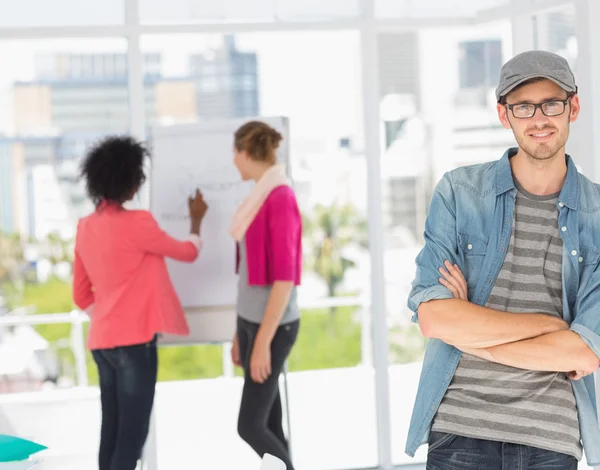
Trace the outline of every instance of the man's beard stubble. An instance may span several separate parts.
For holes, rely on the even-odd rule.
[[[570,131],[569,124],[564,131],[560,132],[557,128],[546,126],[542,129],[534,128],[527,129],[523,134],[519,136],[512,129],[515,137],[520,148],[533,163],[550,163],[559,152],[565,147]],[[542,144],[537,144],[529,139],[528,134],[535,132],[542,132],[544,131],[550,131],[555,132],[553,141]]]

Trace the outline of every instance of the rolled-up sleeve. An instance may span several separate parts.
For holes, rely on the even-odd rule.
[[[416,259],[416,273],[408,300],[408,308],[415,313],[412,318],[412,322],[418,322],[418,310],[421,304],[432,300],[449,299],[453,297],[452,293],[439,282],[440,276],[439,269],[446,260],[457,264],[457,256],[458,244],[456,232],[456,223],[455,200],[450,178],[447,172],[435,188],[426,221],[424,234],[425,244]]]
[[[178,240],[171,236],[161,229],[152,214],[146,211],[140,211],[137,213],[136,228],[136,243],[139,248],[147,252],[185,262],[191,262],[195,261],[203,244],[197,234],[190,234],[187,240]]]
[[[94,304],[94,295],[92,283],[88,275],[76,245],[74,256],[73,269],[73,301],[80,309],[85,310]]]
[[[600,359],[600,268],[597,264],[587,280],[582,283],[579,290],[576,303],[576,312],[575,317],[570,327],[573,332],[577,333]]]
[[[297,281],[300,260],[301,218],[295,195],[292,189],[287,186],[273,192],[269,199],[269,210],[268,214],[269,236],[272,264],[270,268],[273,275],[273,281]]]

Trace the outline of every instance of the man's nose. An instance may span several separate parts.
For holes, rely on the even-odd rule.
[[[534,114],[530,119],[533,124],[537,127],[542,127],[548,123],[549,121],[548,117],[543,113],[541,108],[536,108]]]

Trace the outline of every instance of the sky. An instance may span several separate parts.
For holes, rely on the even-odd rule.
[[[293,32],[247,33],[237,36],[239,49],[258,53],[260,89],[260,107],[263,115],[286,115],[309,134],[326,131],[336,136],[352,135],[360,128],[362,103],[359,36],[357,32],[347,31],[327,32]],[[12,83],[18,80],[31,80],[35,77],[34,60],[36,54],[75,52],[126,52],[127,40],[118,38],[86,39],[36,39],[0,41],[0,64],[10,64],[10,67],[0,67],[0,132],[10,131],[12,118]],[[183,76],[187,69],[187,58],[191,53],[206,52],[218,46],[222,38],[220,35],[167,35],[141,36],[141,47],[143,52],[160,52],[163,56],[163,72],[165,76]]]
[[[290,117],[293,132],[301,129],[309,136],[326,133],[336,139],[359,132],[362,120],[362,101],[359,35],[357,31],[340,31],[320,32],[297,32],[246,33],[237,36],[240,49],[257,52],[259,60],[261,112],[265,115],[285,115]],[[358,17],[362,0],[139,0],[141,23],[221,22],[225,19],[244,21],[270,21],[274,19],[302,21],[337,18],[344,19]],[[12,118],[11,85],[15,80],[31,80],[34,75],[33,65],[35,53],[79,51],[93,52],[126,51],[126,39],[113,38],[8,40],[0,37],[0,132],[10,131]],[[22,0],[10,3],[10,8],[1,8],[11,0],[0,0],[0,27],[18,28],[32,25],[43,26],[118,25],[124,22],[124,0]],[[507,0],[375,0],[376,12],[381,17],[415,17],[472,14],[474,7],[483,8],[504,4]],[[163,52],[164,74],[171,76],[185,73],[186,58],[189,53],[205,51],[221,39],[219,35],[167,35],[142,36],[143,52]]]
[[[138,0],[140,7],[140,16],[143,22],[156,22],[165,23],[177,21],[181,22],[199,20],[216,21],[231,20],[254,21],[270,21],[275,18],[286,20],[292,19],[297,21],[330,18],[353,18],[358,16],[361,10],[362,0],[211,0]],[[124,22],[124,0],[51,0],[21,0],[14,2],[7,0],[0,0],[0,9],[5,3],[8,8],[2,8],[3,15],[0,19],[0,27],[45,26],[62,26],[120,24]],[[476,11],[510,4],[510,0],[375,0],[375,15],[382,18],[399,17],[451,17],[472,16]]]

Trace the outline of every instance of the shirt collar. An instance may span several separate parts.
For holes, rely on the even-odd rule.
[[[98,210],[103,210],[107,209],[116,210],[122,210],[123,208],[124,207],[120,204],[114,201],[104,200],[102,200],[97,207]]]
[[[578,210],[579,206],[579,195],[578,172],[576,167],[570,156],[566,154],[567,174],[559,197],[559,201],[568,207],[573,210]],[[496,171],[496,194],[497,196],[515,188],[514,181],[510,164],[510,159],[518,153],[518,148],[510,148],[504,154],[498,163]]]

